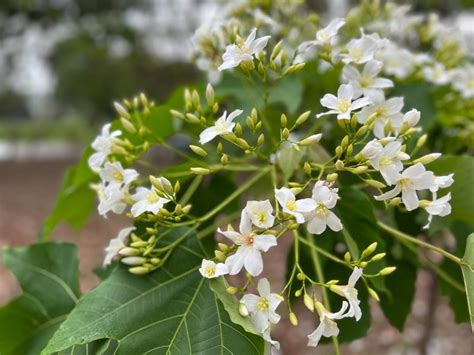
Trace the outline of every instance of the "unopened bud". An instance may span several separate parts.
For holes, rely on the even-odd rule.
[[[305,294],[303,300],[306,307],[312,312],[314,312],[314,302],[312,298],[312,297],[307,294]]]
[[[322,134],[314,134],[316,135],[312,135],[300,141],[298,144],[302,146],[306,146],[314,144],[319,142],[322,136]]]
[[[233,295],[237,293],[238,292],[238,288],[234,287],[235,286],[229,286],[231,287],[227,287],[226,290],[227,293]]]
[[[384,258],[386,254],[384,251],[383,253],[379,253],[373,256],[370,260],[372,262],[376,262]]]
[[[362,174],[366,172],[367,172],[368,168],[367,166],[359,166],[357,167],[352,169],[352,172],[355,174]]]
[[[206,98],[208,106],[211,107],[214,105],[215,96],[213,88],[211,84],[208,84],[206,88]]]
[[[114,102],[114,104],[113,104],[120,117],[122,117],[126,119],[130,119],[130,115],[128,111],[120,104],[118,102]]]
[[[120,120],[123,127],[129,132],[133,134],[137,132],[137,130],[133,124],[132,123],[132,122],[125,118],[121,117]]]
[[[362,258],[366,257],[370,255],[376,250],[377,246],[377,242],[375,242],[371,244],[362,252],[361,257]]]
[[[309,118],[311,111],[306,111],[297,118],[295,122],[295,126],[298,126],[303,124]]]
[[[351,253],[349,251],[346,251],[345,255],[344,253],[344,260],[348,263],[350,263],[351,259]]]
[[[426,143],[427,139],[427,134],[423,134],[417,141],[416,143],[416,147],[419,148],[421,147]]]
[[[249,315],[249,312],[246,306],[244,305],[246,304],[240,303],[239,308],[239,312],[241,316],[246,317]]]
[[[227,154],[223,154],[221,157],[220,161],[222,165],[227,165],[229,162],[229,158]]]
[[[368,126],[364,125],[365,126],[360,127],[356,133],[356,138],[359,138],[365,134],[368,130]]]
[[[337,180],[338,176],[338,174],[337,173],[333,173],[328,175],[327,174],[326,180],[329,182],[333,182]]]
[[[148,246],[148,243],[145,241],[140,240],[140,241],[133,242],[129,245],[134,248],[139,248]]]
[[[381,189],[381,188],[385,188],[386,186],[385,184],[376,180],[368,179],[364,181],[370,186]]]
[[[282,137],[284,140],[288,139],[289,135],[289,131],[288,128],[284,128],[282,131]]]
[[[376,291],[369,287],[368,286],[368,291],[369,295],[375,299],[375,300],[379,302],[380,300],[380,299]]]
[[[293,193],[295,196],[302,192],[303,190],[303,188],[301,187],[295,187],[290,189]]]
[[[222,262],[226,260],[226,254],[219,250],[215,250],[214,253],[217,259],[218,260]]]
[[[218,154],[222,154],[223,150],[223,146],[221,142],[219,142],[217,146],[217,152]]]
[[[300,297],[302,293],[302,290],[300,289],[296,291],[295,292],[295,297]]]
[[[368,264],[368,262],[364,261],[361,262],[357,265],[361,268],[366,268]]]
[[[378,274],[382,276],[384,276],[388,275],[392,273],[396,270],[396,267],[386,267],[381,270],[380,270]]]
[[[186,118],[184,114],[176,110],[172,109],[171,108],[170,112],[173,117],[183,120],[187,119]]]
[[[200,106],[200,98],[198,92],[195,90],[193,90],[192,95],[192,101],[195,108],[198,109]]]
[[[247,116],[246,121],[247,125],[252,131],[255,130],[255,124],[251,117],[249,116]]]
[[[415,160],[414,163],[420,163],[424,165],[428,164],[434,161],[440,157],[442,155],[439,153],[432,153],[423,156]]]
[[[298,280],[301,280],[299,281],[305,280],[306,276],[302,273],[299,273],[296,275]]]
[[[341,149],[345,149],[347,147],[349,140],[349,136],[346,135],[342,140],[340,146],[343,148]]]
[[[211,173],[211,170],[207,169],[208,168],[195,167],[190,169],[192,173],[199,175],[207,175]]]
[[[191,113],[186,113],[185,116],[188,121],[192,123],[201,123],[201,120],[195,115]]]
[[[290,312],[289,315],[289,320],[292,325],[296,327],[298,324],[298,320],[295,314],[296,313]]]
[[[189,145],[190,149],[196,154],[203,157],[206,157],[208,154],[204,149],[198,146],[194,145]]]
[[[264,134],[262,134],[264,133],[260,134],[257,140],[257,145],[259,146],[264,144],[265,138]]]
[[[149,273],[151,270],[147,267],[141,266],[138,266],[134,267],[130,267],[128,271],[133,274],[138,275],[143,275]]]
[[[400,197],[396,197],[392,199],[391,199],[389,203],[388,204],[389,206],[394,207],[400,205],[402,201]]]
[[[311,175],[312,170],[311,166],[309,162],[305,162],[303,166],[304,171],[307,175]]]
[[[337,146],[335,150],[336,157],[340,157],[341,156],[343,152],[343,148],[341,146]]]
[[[139,250],[134,248],[129,247],[125,247],[121,249],[120,249],[118,253],[123,256],[136,256],[141,254]]]
[[[339,295],[344,297],[344,292],[342,290],[341,286],[336,285],[332,285],[329,287],[330,291],[331,291]]]
[[[143,265],[147,260],[146,258],[138,256],[129,256],[122,258],[120,261],[125,264],[128,265],[135,266],[139,265]]]
[[[365,124],[365,125],[370,127],[375,121],[376,120],[378,116],[378,112],[375,112],[369,116]]]
[[[302,62],[304,63],[300,63],[292,65],[285,70],[282,75],[283,76],[294,73],[298,72],[303,69],[306,63]]]
[[[344,169],[344,165],[343,161],[339,160],[337,160],[335,164],[336,170],[340,170],[339,171]]]
[[[284,113],[282,114],[281,115],[280,120],[280,124],[282,128],[288,127],[287,126],[287,117]]]

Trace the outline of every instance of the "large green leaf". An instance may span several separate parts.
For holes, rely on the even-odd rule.
[[[83,344],[104,338],[115,339],[118,343],[115,354],[141,354],[145,353],[164,354],[222,354],[227,353],[250,354],[261,354],[265,346],[261,337],[245,332],[239,325],[232,323],[222,304],[211,290],[208,281],[201,276],[198,269],[204,254],[194,232],[184,228],[172,231],[166,238],[169,243],[185,233],[189,233],[185,241],[178,246],[164,266],[152,274],[140,277],[130,274],[125,267],[117,267],[107,279],[95,289],[83,297],[76,307],[52,338],[43,354],[47,354],[65,349],[77,344]]]
[[[0,309],[0,354],[5,355],[12,354],[25,355],[29,354],[36,355],[43,349],[52,335],[77,302],[79,295],[77,250],[75,245],[63,243],[44,243],[22,248],[5,248],[3,253],[6,266],[15,274],[24,293]]]
[[[464,263],[461,267],[464,279],[468,303],[471,326],[474,333],[474,268],[474,233],[468,236],[465,253],[463,259]]]
[[[474,226],[474,185],[472,182],[472,178],[474,175],[474,157],[466,155],[457,156],[451,155],[446,155],[441,157],[427,167],[437,175],[446,175],[450,173],[454,173],[454,184],[446,190],[452,192],[452,198],[451,202],[452,208],[452,213],[447,217],[443,217],[442,220],[445,221],[459,220],[471,225]]]

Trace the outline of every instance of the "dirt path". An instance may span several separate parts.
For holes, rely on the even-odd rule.
[[[474,353],[474,341],[468,325],[455,325],[451,311],[443,298],[437,297],[430,308],[428,300],[433,288],[430,275],[426,272],[421,272],[418,277],[416,298],[405,331],[401,334],[385,322],[378,306],[373,304],[373,312],[374,323],[365,339],[356,341],[342,347],[342,354],[395,354],[466,355]],[[19,246],[33,242],[44,218],[52,208],[65,168],[72,162],[64,161],[54,162],[0,163],[0,246]],[[128,220],[111,216],[106,220],[95,215],[82,231],[78,232],[62,226],[56,231],[54,239],[79,243],[81,288],[86,291],[97,285],[98,280],[91,270],[102,262],[104,247],[120,228],[127,225]],[[294,329],[285,318],[275,332],[275,337],[281,341],[283,354],[295,355],[312,354],[331,354],[330,347],[318,347],[317,351],[306,347],[306,335],[314,329],[313,321],[308,312],[304,312],[306,316],[299,317],[301,327]],[[272,249],[266,256],[266,276],[272,275],[272,282],[281,283],[283,274],[286,268],[284,261],[289,243],[288,239],[278,248]],[[0,264],[0,304],[4,303],[20,292],[12,275]]]

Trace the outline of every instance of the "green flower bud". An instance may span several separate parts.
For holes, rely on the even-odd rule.
[[[369,295],[377,301],[380,302],[380,299],[376,291],[369,287],[367,287]]]
[[[380,270],[378,274],[382,276],[384,276],[388,275],[392,273],[396,270],[396,267],[386,267],[381,270]]]
[[[208,154],[204,149],[198,146],[194,145],[189,145],[190,149],[196,154],[202,157],[206,157]]]
[[[312,312],[314,312],[314,302],[312,298],[312,297],[307,294],[305,294],[303,300],[306,307]]]
[[[298,324],[298,320],[295,314],[296,313],[290,312],[289,315],[289,320],[292,325],[296,327]]]

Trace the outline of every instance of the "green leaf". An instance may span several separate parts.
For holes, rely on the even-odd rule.
[[[302,81],[299,76],[291,75],[277,81],[276,85],[270,89],[268,99],[268,103],[273,104],[281,103],[285,106],[289,114],[294,114],[297,110],[302,102],[304,86]]]
[[[467,241],[466,248],[463,260],[464,263],[461,266],[466,290],[471,326],[474,333],[474,270],[474,233],[469,235]]]
[[[277,159],[278,165],[282,172],[286,180],[289,180],[293,175],[296,170],[300,165],[301,160],[305,154],[305,149],[303,148],[299,150],[294,149],[292,145],[283,145],[281,149],[279,150]]]
[[[81,159],[77,166],[70,168],[66,171],[58,197],[52,211],[45,220],[39,235],[39,239],[44,240],[48,238],[60,222],[64,220],[71,226],[77,229],[83,225],[93,210],[95,205],[95,193],[90,189],[89,184],[97,180],[97,175],[92,172],[88,165],[87,160],[92,150],[91,148],[86,148],[82,155]]]
[[[474,226],[474,185],[472,182],[472,178],[474,175],[474,157],[466,155],[457,156],[451,155],[446,155],[441,157],[427,167],[437,175],[446,175],[454,172],[454,184],[450,187],[444,190],[452,192],[452,201],[451,199],[452,212],[449,216],[440,218],[447,224],[449,221],[458,220]]]
[[[14,273],[24,293],[0,309],[0,354],[5,355],[11,354],[34,355],[39,354],[60,324],[75,305],[79,296],[77,249],[75,245],[64,243],[43,243],[20,248],[5,248],[3,254],[6,267]]]
[[[239,325],[233,324],[223,306],[216,296],[211,290],[207,279],[202,278],[198,269],[204,254],[194,232],[186,228],[181,228],[172,231],[165,239],[168,243],[188,232],[188,238],[176,248],[162,268],[146,276],[131,275],[123,265],[117,267],[107,279],[95,289],[83,297],[76,307],[52,338],[43,354],[47,354],[65,349],[77,344],[86,344],[98,339],[109,338],[119,342],[115,354],[169,353],[174,354],[200,353],[205,354],[239,353],[244,354],[261,354],[265,346],[262,338],[246,332]]]
[[[220,301],[221,301],[224,308],[228,314],[233,323],[240,325],[247,332],[259,335],[248,317],[244,317],[238,312],[239,306],[239,302],[235,296],[229,294],[226,290],[228,286],[225,277],[221,277],[216,279],[212,279],[209,281],[210,287]]]

